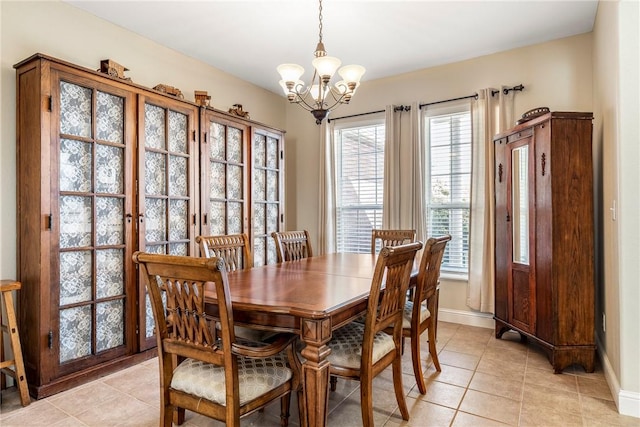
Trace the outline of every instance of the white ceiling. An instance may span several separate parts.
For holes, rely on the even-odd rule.
[[[473,1],[395,0],[385,1],[323,0],[323,40],[328,54],[340,58],[344,64],[359,64],[368,69],[362,81],[386,77],[587,32],[593,29],[598,0],[551,1],[547,0]],[[318,0],[137,1],[91,0],[66,0],[72,5],[168,47],[279,94],[277,64],[288,62],[298,63],[306,69],[303,80],[308,81],[312,69],[311,62],[318,39]]]

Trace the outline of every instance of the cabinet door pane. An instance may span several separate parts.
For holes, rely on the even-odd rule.
[[[165,149],[166,145],[165,130],[165,109],[148,103],[145,106],[145,124],[144,128],[145,134],[145,146],[150,148],[161,149]]]
[[[124,251],[121,249],[101,249],[96,252],[96,267],[97,295],[99,299],[118,296],[124,294]]]
[[[90,251],[69,251],[60,253],[60,306],[83,302],[87,302],[91,300],[92,296],[92,259]]]
[[[113,245],[120,245],[124,243],[124,225],[123,220],[124,216],[124,210],[123,199],[111,197],[96,197],[96,242],[98,246]]]
[[[188,175],[187,158],[179,156],[169,156],[169,195],[172,196],[184,197],[188,196],[188,181],[187,177]]]
[[[145,193],[148,195],[162,195],[166,194],[166,165],[165,163],[166,159],[163,154],[154,152],[145,152]]]
[[[166,226],[167,221],[166,218],[166,200],[162,199],[147,198],[145,202],[146,206],[146,219],[145,236],[147,244],[150,244],[154,242],[167,241]]]
[[[120,97],[101,92],[97,92],[96,102],[97,106],[96,111],[96,135],[97,139],[115,143],[124,143],[124,100]]]
[[[110,349],[124,344],[124,334],[121,326],[124,321],[124,307],[123,300],[116,300],[96,304],[96,349],[98,352]]]
[[[228,234],[238,234],[242,232],[242,221],[243,217],[242,212],[242,203],[230,202],[228,204],[228,213],[227,230]]]
[[[70,196],[61,196],[59,200],[60,218],[60,248],[84,247],[92,245],[92,230],[93,226],[92,209],[91,205],[92,201],[92,197],[80,196]]]
[[[210,205],[209,224],[209,233],[212,235],[221,235],[225,234],[226,214],[226,203],[213,201]]]
[[[210,167],[211,174],[210,183],[210,197],[213,199],[224,199],[226,195],[226,181],[225,164],[218,162],[211,162]]]
[[[86,305],[84,306],[76,307],[60,310],[60,364],[81,357],[89,356],[92,351],[92,333],[93,325],[90,306]]]
[[[100,193],[119,194],[124,193],[124,148],[98,144],[96,147],[96,192]]]
[[[84,87],[63,81],[60,81],[60,133],[64,134],[90,138],[92,126],[92,99],[93,89]]]
[[[91,190],[92,174],[92,145],[82,141],[66,139],[61,139],[60,146],[60,162],[59,177],[60,191],[88,192]]]

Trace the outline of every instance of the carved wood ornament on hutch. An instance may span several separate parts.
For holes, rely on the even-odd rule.
[[[164,95],[143,86],[37,53],[14,66],[17,71],[17,249],[18,279],[23,283],[19,304],[20,332],[30,393],[40,399],[156,355],[154,325],[147,294],[131,259],[134,250],[198,257],[195,235],[243,233],[254,237],[252,250],[256,252],[256,266],[276,259],[275,251],[262,236],[283,229],[283,131],[210,108]]]
[[[545,350],[556,374],[573,363],[582,365],[587,372],[593,372],[596,352],[594,322],[594,242],[592,148],[592,113],[551,112],[525,122],[494,137],[495,153],[495,233],[496,251],[495,306],[496,338],[511,329],[520,333],[523,340],[530,339],[538,344]]]

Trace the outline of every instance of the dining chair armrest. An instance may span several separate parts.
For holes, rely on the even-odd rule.
[[[252,346],[236,343],[232,344],[232,353],[243,356],[256,358],[269,357],[278,354],[294,341],[299,336],[295,334],[288,334],[284,333],[277,335],[264,344],[267,345]]]

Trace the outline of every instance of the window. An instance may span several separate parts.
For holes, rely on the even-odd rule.
[[[371,232],[372,228],[380,228],[382,224],[382,211],[384,155],[385,125],[381,122],[369,125],[339,129],[335,130],[334,138],[336,146],[337,164],[337,183],[336,202],[337,218],[336,222],[337,252],[370,253]]]
[[[455,273],[468,273],[469,216],[470,212],[471,145],[471,115],[467,106],[453,111],[439,110],[433,113],[427,113],[425,119],[427,152],[426,193],[427,235],[451,234],[452,238],[447,247],[443,260],[442,270]]]

